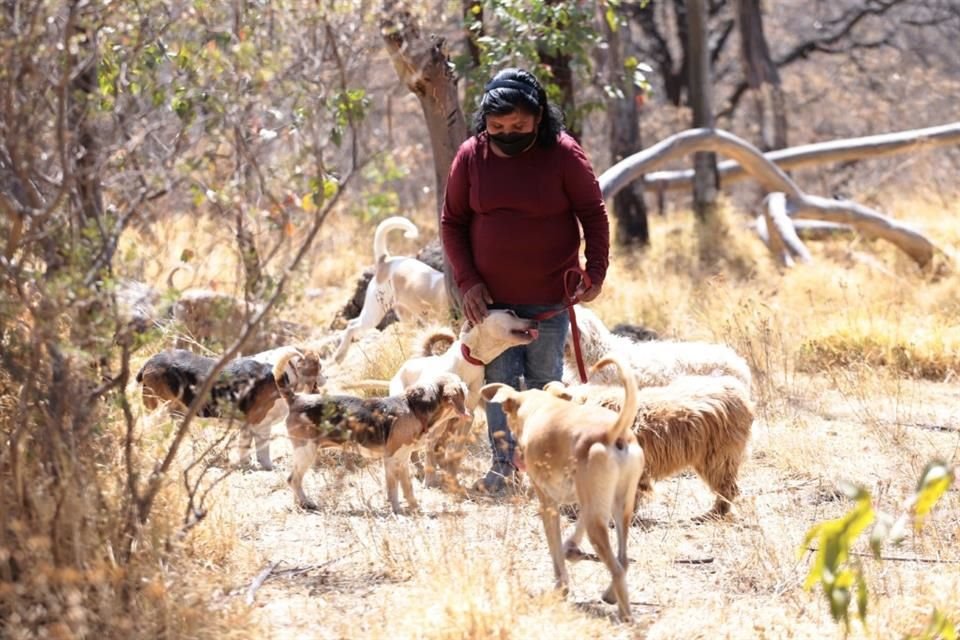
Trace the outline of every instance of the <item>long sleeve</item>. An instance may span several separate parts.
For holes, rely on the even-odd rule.
[[[572,152],[564,174],[564,187],[574,212],[583,228],[585,244],[586,270],[594,284],[601,284],[605,278],[609,262],[609,223],[605,203],[602,197],[597,177],[587,156],[580,146],[570,137],[568,146]]]
[[[452,268],[455,282],[461,293],[465,293],[475,285],[484,282],[475,267],[471,242],[471,225],[474,212],[470,209],[469,198],[470,187],[469,176],[469,157],[475,148],[474,139],[470,138],[461,146],[452,163],[447,182],[441,218],[441,236],[444,253]]]

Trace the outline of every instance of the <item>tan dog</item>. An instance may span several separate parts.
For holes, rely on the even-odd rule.
[[[654,482],[689,468],[693,469],[717,496],[712,509],[699,519],[721,517],[729,513],[733,500],[739,495],[738,474],[750,437],[754,414],[749,394],[741,381],[733,376],[683,376],[666,386],[640,389],[638,395],[639,410],[632,429],[644,450],[645,465],[639,488],[642,493],[651,493]],[[578,403],[605,407],[614,411],[626,403],[624,395],[617,387],[588,384],[564,388],[560,383],[549,383],[546,388],[547,392]]]
[[[274,376],[279,375],[288,386],[314,391],[325,383],[318,355],[311,352],[303,352],[291,347],[285,347],[228,362],[221,371],[207,398],[197,412],[200,417],[239,418],[243,425],[237,444],[237,463],[246,465],[251,441],[256,441],[256,458],[264,470],[273,469],[270,453],[270,428],[286,414],[286,403],[281,399]],[[198,391],[217,362],[217,358],[204,357],[187,350],[170,350],[156,354],[148,360],[137,374],[136,381],[141,384],[144,406],[151,411],[162,402],[170,402],[177,411],[184,411],[194,400]],[[282,358],[284,367],[277,369],[274,365]]]
[[[464,324],[457,340],[441,355],[417,357],[406,361],[390,381],[389,394],[395,395],[424,379],[443,373],[453,373],[463,380],[468,389],[467,408],[473,412],[480,400],[480,390],[484,381],[485,365],[511,347],[529,344],[538,337],[538,321],[520,318],[511,310],[491,310],[485,319],[477,325]],[[427,450],[424,481],[427,486],[443,486],[440,471],[444,472],[447,481],[457,486],[457,474],[464,451],[462,445],[472,421],[455,419],[439,429],[436,443]]]
[[[577,545],[584,530],[596,552],[612,574],[612,583],[603,596],[604,601],[617,604],[621,619],[628,622],[631,618],[626,580],[627,559],[627,530],[633,515],[636,491],[644,467],[644,454],[630,428],[636,413],[636,386],[631,372],[614,356],[599,360],[595,369],[610,364],[616,365],[625,389],[625,400],[620,414],[603,408],[576,404],[541,390],[517,391],[506,385],[492,384],[484,386],[481,393],[488,402],[500,402],[517,441],[514,465],[527,472],[541,503],[541,516],[552,558],[558,588],[566,590],[569,582],[564,558],[577,559],[582,556]],[[561,546],[559,511],[560,504],[579,503],[580,509],[576,532]],[[607,532],[610,519],[614,521],[618,543],[618,553],[614,556]]]
[[[406,238],[417,238],[418,228],[410,221],[398,215],[386,219],[377,226],[374,237],[375,272],[368,285],[359,317],[350,320],[344,332],[335,355],[336,362],[340,362],[345,358],[350,345],[363,333],[376,327],[392,308],[401,322],[408,322],[434,314],[445,314],[450,310],[443,273],[414,258],[405,256],[390,256],[387,246],[387,236],[393,229],[403,230]]]
[[[340,395],[296,394],[282,377],[277,377],[277,386],[289,409],[286,425],[293,447],[293,466],[288,482],[294,494],[296,504],[305,509],[317,509],[316,505],[306,497],[302,484],[304,475],[313,465],[318,447],[357,448],[363,454],[384,458],[388,499],[394,512],[400,513],[398,483],[402,488],[406,500],[411,509],[418,509],[409,474],[410,453],[435,426],[453,417],[470,417],[465,405],[467,389],[461,380],[453,374],[445,373],[422,381],[410,387],[401,395],[384,398],[362,398]],[[283,357],[276,365],[275,372],[281,372],[287,367]]]

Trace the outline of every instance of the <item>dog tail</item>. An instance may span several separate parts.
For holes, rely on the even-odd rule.
[[[422,339],[420,346],[420,355],[424,357],[428,357],[447,351],[458,338],[448,329],[439,329],[428,333],[430,334]]]
[[[633,425],[639,408],[636,380],[631,368],[625,365],[619,356],[607,355],[596,363],[591,369],[591,374],[603,367],[612,364],[616,369],[625,390],[624,401],[617,419],[608,432],[609,437],[611,442],[623,437],[624,433]]]
[[[383,259],[390,255],[387,246],[387,237],[390,231],[395,230],[403,230],[406,238],[412,239],[418,237],[418,229],[411,221],[401,216],[392,216],[379,223],[376,229],[374,237],[374,253],[375,263],[379,263]]]
[[[300,355],[298,351],[291,349],[280,356],[273,368],[273,375],[275,383],[280,394],[289,406],[295,399],[295,393],[292,382],[285,372],[288,364],[291,359]]]

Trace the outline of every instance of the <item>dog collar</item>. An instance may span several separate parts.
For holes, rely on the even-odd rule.
[[[465,343],[461,343],[461,353],[463,357],[467,362],[476,366],[486,366],[486,363],[472,356],[470,349]]]

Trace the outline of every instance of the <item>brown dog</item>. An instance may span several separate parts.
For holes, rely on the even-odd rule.
[[[639,488],[642,493],[650,493],[655,481],[668,477],[692,467],[717,496],[712,509],[701,518],[723,517],[729,513],[733,500],[739,495],[738,474],[750,436],[754,414],[748,391],[740,380],[732,376],[682,376],[666,386],[640,389],[638,395],[639,408],[633,429],[644,451],[645,465]],[[616,410],[626,402],[619,388],[590,384],[563,388],[559,383],[550,383],[545,390],[565,399]]]
[[[388,499],[394,512],[399,513],[398,483],[402,487],[406,501],[413,510],[419,508],[413,493],[409,472],[410,454],[435,426],[457,417],[469,418],[470,414],[466,407],[467,387],[455,374],[443,373],[412,385],[401,395],[379,398],[363,398],[341,395],[296,394],[281,375],[276,376],[277,386],[289,409],[286,425],[293,447],[293,468],[288,480],[298,506],[308,509],[317,509],[316,505],[306,497],[302,484],[304,473],[313,466],[317,447],[358,448],[364,453],[384,458]],[[285,358],[276,364],[276,373],[282,372],[286,366]]]
[[[273,350],[228,362],[221,371],[207,398],[196,414],[202,417],[238,418],[244,425],[238,440],[237,462],[245,465],[252,440],[256,442],[256,457],[261,467],[266,470],[273,469],[270,454],[270,426],[283,418],[287,405],[282,401],[275,382],[275,363],[282,358],[285,366],[276,371],[289,385],[316,391],[325,381],[318,356],[311,352],[302,352],[288,347]],[[136,381],[142,384],[143,406],[152,411],[162,402],[170,402],[178,411],[183,411],[194,401],[196,394],[217,362],[216,358],[201,356],[190,351],[176,349],[158,353],[148,360],[137,374]]]
[[[487,402],[500,402],[518,443],[514,462],[517,468],[527,472],[541,503],[541,515],[554,566],[557,587],[566,590],[569,582],[564,556],[574,560],[582,556],[577,546],[584,529],[596,552],[612,574],[612,583],[603,596],[604,601],[617,604],[621,619],[628,622],[631,618],[626,581],[627,559],[627,531],[634,509],[636,490],[644,467],[644,454],[630,428],[636,414],[636,385],[631,371],[615,357],[609,356],[596,363],[594,370],[611,363],[615,365],[625,388],[625,400],[619,414],[604,408],[573,403],[541,390],[517,391],[502,383],[483,386],[480,394]],[[575,534],[561,547],[559,511],[560,504],[579,503],[580,511]],[[610,519],[614,521],[618,543],[618,554],[613,554],[607,531]]]

